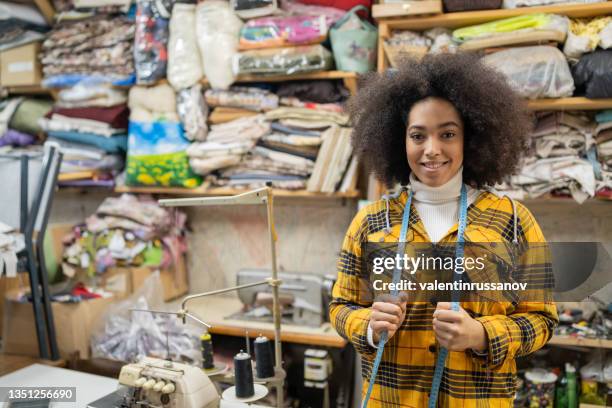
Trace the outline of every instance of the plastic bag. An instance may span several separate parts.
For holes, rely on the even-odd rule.
[[[373,70],[376,60],[377,41],[378,37],[377,30],[372,24],[359,18],[356,13],[360,10],[369,11],[363,6],[357,6],[352,9],[330,29],[330,39],[336,64],[338,70],[361,73],[365,73]]]
[[[570,3],[570,1],[566,0],[503,0],[502,8],[507,9],[517,8],[522,7],[527,7],[549,5],[557,4]],[[579,3],[586,4],[604,2],[608,0],[572,0],[571,3]]]
[[[332,66],[332,56],[330,52],[321,45],[314,45],[276,49],[268,49],[247,51],[239,53],[235,55],[233,68],[235,75],[246,74],[281,74],[290,75],[295,73],[316,71],[330,69]]]
[[[531,14],[498,20],[487,23],[460,28],[453,31],[453,39],[460,42],[478,38],[485,38],[492,37],[499,34],[514,32],[524,32],[528,30],[552,30],[567,33],[568,29],[568,21],[566,17],[550,14]]]
[[[504,74],[508,80],[511,87],[521,95],[528,98],[555,98],[571,96],[574,89],[574,82],[567,62],[564,55],[556,47],[548,46],[533,46],[529,47],[517,47],[487,55],[482,59],[486,64]]]
[[[595,99],[600,98],[612,98],[612,50],[597,50],[595,52],[583,55],[572,70],[573,77],[577,88],[581,94],[583,90],[586,97]]]
[[[328,26],[324,15],[318,16],[301,15],[303,16],[270,17],[266,17],[250,20],[242,27],[240,39],[240,49],[250,49],[280,47],[291,45],[299,45],[321,43],[327,36]]]
[[[199,48],[201,52],[205,75],[213,88],[227,89],[233,83],[235,79],[232,69],[232,60],[237,51],[242,22],[233,12],[227,2],[212,0],[197,4],[196,13],[196,30]]]
[[[168,41],[169,29],[168,30],[169,20],[169,13],[163,6],[161,2],[150,0],[138,0],[135,20],[136,28],[134,44],[134,56],[137,84],[153,84],[166,76],[167,56],[167,50],[166,45]]]
[[[599,35],[600,39],[599,46],[604,49],[607,49],[612,47],[612,22],[610,22],[600,31]]]
[[[197,84],[189,88],[181,90],[177,95],[177,110],[185,131],[186,137],[192,141],[205,141],[208,131],[207,120],[209,109],[203,97],[201,85]]]
[[[144,309],[163,310],[163,304],[158,300],[163,298],[163,291],[158,271],[145,280],[142,286],[131,296],[120,302],[110,305],[95,329],[90,342],[92,350],[92,358],[104,358],[126,362],[135,362],[146,356],[154,356],[160,358],[170,358],[174,361],[185,361],[201,366],[201,354],[199,342],[199,337],[204,330],[189,324],[185,326],[175,315],[159,314],[129,310],[133,309]]]
[[[174,7],[172,13],[169,30],[170,29],[168,49],[168,70],[167,74],[169,83],[177,90],[191,87],[199,81],[203,76],[202,61],[197,43],[195,27],[195,4],[189,4],[177,3]]]
[[[247,19],[274,14],[278,10],[277,0],[231,0],[231,7],[236,14],[243,19]]]
[[[591,19],[572,19],[570,22],[568,37],[564,45],[563,52],[570,58],[578,59],[585,53],[593,51],[600,42],[600,33],[611,21],[612,17],[598,17]]]
[[[181,124],[173,122],[137,122],[130,119],[129,126],[128,153],[127,157],[126,184],[133,186],[143,185],[148,186],[171,186],[193,188],[201,184],[201,178],[193,173],[189,166],[188,159],[185,151],[190,144],[184,136]]]

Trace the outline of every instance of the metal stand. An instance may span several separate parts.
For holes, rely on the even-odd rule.
[[[262,281],[188,296],[183,299],[180,312],[164,312],[171,314],[175,314],[185,322],[187,316],[208,327],[212,327],[187,309],[187,303],[195,299],[261,285],[268,285],[272,286],[273,302],[274,337],[275,355],[275,371],[277,375],[265,381],[275,387],[277,392],[277,408],[282,408],[284,399],[283,389],[285,373],[282,367],[281,338],[281,318],[279,296],[279,287],[281,282],[278,278],[276,251],[275,247],[277,238],[274,222],[272,188],[266,187],[234,196],[220,197],[212,197],[177,199],[169,199],[159,200],[159,205],[168,207],[189,206],[245,205],[266,205],[268,229],[270,242],[271,260],[271,277]]]

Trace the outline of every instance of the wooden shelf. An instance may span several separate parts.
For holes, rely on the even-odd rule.
[[[528,103],[529,108],[535,111],[550,110],[593,110],[612,109],[612,99],[590,99],[583,97],[568,97],[566,98],[557,98],[545,99],[529,100]]]
[[[571,4],[531,7],[525,7],[513,9],[503,9],[446,13],[434,16],[409,18],[389,19],[380,20],[379,23],[386,25],[389,30],[401,30],[405,29],[416,30],[423,30],[435,27],[455,28],[460,27],[484,23],[495,20],[536,13],[551,13],[564,15],[575,18],[591,17],[612,14],[612,2],[608,2],[585,4]]]
[[[612,407],[611,407],[607,405],[604,406],[591,404],[584,403],[580,403],[579,406],[579,408],[612,408]]]
[[[14,94],[35,95],[52,95],[53,90],[49,88],[45,88],[39,85],[34,85],[32,86],[10,86],[5,88],[9,94]]]
[[[200,188],[190,189],[171,187],[138,187],[118,186],[114,189],[116,193],[158,194],[167,195],[196,196],[217,196],[234,195],[249,191],[248,189],[243,190],[239,189],[225,188]],[[355,191],[344,193],[314,193],[303,190],[291,190],[273,189],[274,196],[278,197],[301,198],[314,198],[318,199],[337,198],[359,198],[359,192]]]
[[[582,347],[597,348],[612,349],[612,340],[602,339],[595,339],[575,337],[568,336],[554,335],[551,339],[548,344],[558,346],[565,346]]]

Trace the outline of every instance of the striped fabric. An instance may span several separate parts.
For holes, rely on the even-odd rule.
[[[469,351],[450,353],[443,376],[438,405],[444,407],[511,407],[515,392],[516,368],[515,358],[529,354],[544,346],[551,336],[558,319],[556,307],[553,302],[500,302],[462,302],[462,307],[483,324],[488,337],[488,352],[481,357]],[[408,194],[404,191],[400,196],[389,201],[389,219],[392,229],[388,235],[384,230],[386,223],[386,202],[381,199],[360,210],[352,222],[344,240],[338,264],[338,278],[333,290],[333,299],[330,306],[331,322],[340,335],[350,341],[362,357],[363,394],[367,388],[376,350],[367,343],[367,329],[371,312],[372,294],[370,278],[361,263],[362,244],[368,242],[398,242],[402,216]],[[408,303],[405,321],[385,348],[369,407],[426,407],[438,350],[432,326],[432,316],[436,306],[429,302]],[[513,213],[510,201],[484,191],[468,209],[466,241],[479,242],[511,242],[513,235]],[[550,258],[542,256],[546,252],[528,253],[532,243],[545,243],[544,236],[532,215],[520,202],[517,206],[519,248],[528,248],[519,253],[516,267],[518,271],[540,274],[551,271]],[[406,237],[409,242],[429,242],[429,238],[413,206],[410,216],[410,228]],[[457,228],[456,224],[440,242],[456,242]]]

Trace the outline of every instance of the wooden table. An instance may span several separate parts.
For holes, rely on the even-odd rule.
[[[213,327],[209,328],[209,333],[242,337],[244,337],[247,330],[249,337],[256,337],[261,333],[269,338],[273,338],[274,328],[272,323],[246,320],[230,319],[224,318],[241,310],[242,302],[235,296],[212,296],[210,297],[193,300],[188,303],[187,309],[195,314]],[[311,327],[298,325],[282,324],[281,329],[281,341],[291,343],[329,347],[342,348],[348,343],[345,339],[339,336],[328,322],[319,327]],[[181,301],[171,303],[171,310],[179,310]]]

